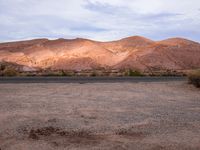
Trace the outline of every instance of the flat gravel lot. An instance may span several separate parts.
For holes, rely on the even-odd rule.
[[[192,86],[187,84],[187,81],[166,81],[164,82],[117,83],[87,83],[83,84],[75,83],[47,83],[14,84],[10,83],[4,84],[0,84],[0,150],[7,150],[71,150],[129,150],[200,150],[200,90]]]

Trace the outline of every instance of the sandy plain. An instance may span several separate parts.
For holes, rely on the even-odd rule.
[[[51,83],[47,84],[43,83],[17,84],[0,84],[0,150],[68,150],[78,150],[148,150],[200,150],[200,91],[191,85],[188,85],[186,81],[172,81],[170,82],[150,82],[128,83],[88,83],[84,84],[72,83]]]

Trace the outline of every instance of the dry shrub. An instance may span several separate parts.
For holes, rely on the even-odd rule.
[[[199,88],[200,88],[200,70],[194,70],[196,71],[192,71],[191,74],[190,72],[188,76],[189,82],[190,83]]]
[[[17,76],[18,74],[18,72],[13,68],[7,67],[9,68],[5,68],[4,72],[3,70],[3,75],[6,76]]]
[[[141,72],[137,70],[133,70],[129,69],[130,70],[126,71],[125,75],[128,76],[144,76]]]

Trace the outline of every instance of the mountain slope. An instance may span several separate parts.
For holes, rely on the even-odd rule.
[[[133,68],[138,69],[143,71],[146,70],[182,70],[200,68],[200,44],[198,43],[183,39],[178,38],[180,39],[174,38],[176,39],[170,39],[158,42],[144,48],[143,50],[131,53],[128,57],[121,62],[114,67],[116,68]]]
[[[163,70],[179,70],[200,68],[200,44],[186,39],[178,38],[173,38],[161,41],[153,41],[149,39],[143,37],[137,36],[133,36],[116,41],[108,42],[102,42],[94,41],[86,39],[70,39],[72,40],[64,39],[51,40],[45,39],[38,39],[34,40],[4,43],[0,43],[0,62],[9,62],[17,64],[34,68],[39,68],[43,69],[50,68],[54,70],[90,70],[99,68],[120,69],[137,69],[142,71]]]

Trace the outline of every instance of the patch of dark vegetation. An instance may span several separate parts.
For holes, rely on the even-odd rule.
[[[56,146],[63,145],[63,146],[69,144],[69,143],[76,144],[85,144],[83,145],[92,144],[97,144],[103,140],[104,140],[104,138],[95,134],[94,134],[90,131],[82,129],[72,130],[65,130],[60,128],[49,126],[48,127],[44,127],[36,129],[31,129],[29,133],[28,138],[34,140],[46,140],[50,142],[54,145]]]
[[[145,71],[141,71],[137,69],[122,69],[102,68],[85,70],[78,70],[80,71],[74,70],[65,70],[61,69],[59,70],[55,70],[51,68],[42,69],[40,68],[31,68],[27,66],[24,66],[17,64],[6,62],[0,62],[0,76],[26,76],[30,77],[39,76],[49,77],[53,76],[60,77],[65,76],[70,77],[75,76],[80,77],[78,76],[87,77],[101,77],[105,76],[112,77],[121,77],[126,76],[135,77],[140,76],[138,77],[145,76],[183,76],[185,75],[184,71],[173,70],[169,70],[163,69],[165,70],[160,70],[160,68],[149,68],[149,69]]]
[[[153,68],[149,68],[148,70],[144,71],[144,74],[148,76],[161,76],[165,77],[166,76],[177,77],[181,77],[186,76],[186,70],[171,70],[167,69]]]
[[[145,75],[141,72],[137,70],[127,69],[122,70],[112,69],[106,69],[101,68],[101,69],[84,70],[77,71],[73,70],[56,70],[46,69],[36,73],[35,71],[35,73],[40,76],[79,76],[94,77],[111,76],[119,76],[117,77],[124,76],[143,76]]]
[[[200,88],[200,70],[194,70],[196,71],[191,71],[193,72],[189,73],[188,77],[189,81],[189,83],[194,85],[195,87]]]
[[[38,71],[37,74],[35,71],[35,75],[38,76],[70,76],[68,77],[73,76],[73,74],[69,72],[63,70],[59,70],[55,71],[47,69],[47,70]]]

